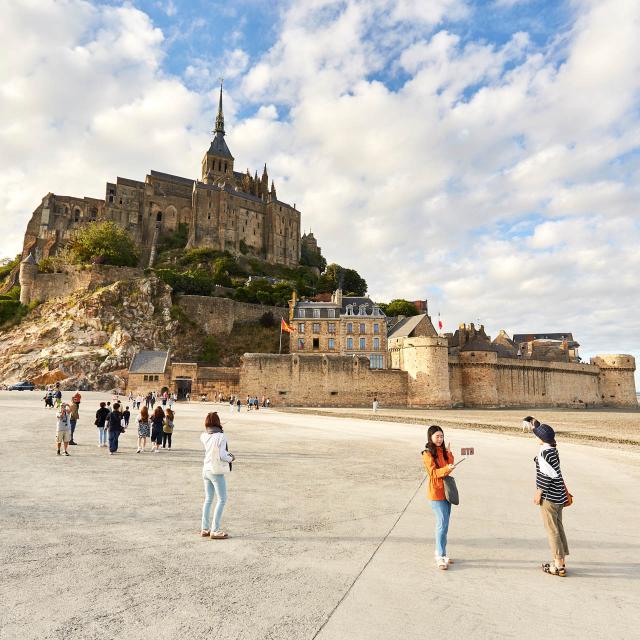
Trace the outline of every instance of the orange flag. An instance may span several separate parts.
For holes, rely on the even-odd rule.
[[[291,333],[295,332],[293,328],[287,324],[283,318],[281,318],[281,331]]]

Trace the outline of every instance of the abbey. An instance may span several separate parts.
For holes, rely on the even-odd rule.
[[[32,215],[25,234],[23,256],[31,253],[38,260],[54,254],[69,241],[77,228],[88,222],[99,220],[111,220],[128,231],[141,249],[141,266],[150,266],[154,260],[157,242],[161,236],[182,229],[188,230],[187,248],[206,247],[238,254],[250,254],[272,263],[294,266],[299,263],[301,246],[301,213],[294,207],[278,199],[274,182],[269,183],[266,163],[261,175],[235,171],[233,157],[225,140],[221,85],[218,110],[212,141],[202,160],[200,179],[187,178],[151,170],[144,182],[118,177],[115,183],[107,183],[105,199],[47,194]]]

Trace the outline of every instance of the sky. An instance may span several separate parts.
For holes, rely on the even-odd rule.
[[[355,269],[366,279],[373,299],[428,299],[430,313],[452,331],[462,322],[482,322],[489,334],[572,331],[585,358],[598,353],[630,353],[640,360],[640,250],[640,3],[633,0],[315,0],[155,1],[16,0],[1,2],[0,61],[0,257],[19,253],[26,223],[46,192],[104,198],[105,183],[119,176],[142,180],[150,168],[196,178],[214,123],[219,77],[224,77],[226,138],[238,170],[268,168],[281,198],[301,209],[303,228],[313,231],[327,259]]]

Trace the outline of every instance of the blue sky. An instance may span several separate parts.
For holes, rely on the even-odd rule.
[[[447,329],[480,317],[490,332],[573,331],[587,354],[624,351],[640,356],[640,326],[636,277],[640,267],[640,43],[640,4],[635,0],[298,0],[280,3],[245,0],[226,2],[43,0],[38,3],[16,0],[5,7],[0,32],[6,54],[0,61],[0,216],[5,226],[0,253],[13,256],[20,249],[27,220],[46,192],[104,198],[105,183],[119,175],[142,180],[150,168],[195,178],[214,123],[218,78],[224,75],[227,140],[239,170],[260,170],[266,161],[281,199],[299,205],[305,230],[312,227],[327,259],[358,269],[376,299],[429,297],[432,313],[440,312]]]

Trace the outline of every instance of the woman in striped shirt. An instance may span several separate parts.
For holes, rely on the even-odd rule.
[[[568,500],[568,494],[561,471],[554,430],[548,424],[540,424],[533,428],[533,432],[540,442],[540,451],[535,458],[537,491],[534,497],[534,503],[541,506],[542,519],[546,529],[549,543],[554,559],[553,564],[547,562],[541,566],[546,573],[562,577],[566,576],[565,558],[569,553],[568,545],[562,521],[562,511]]]

